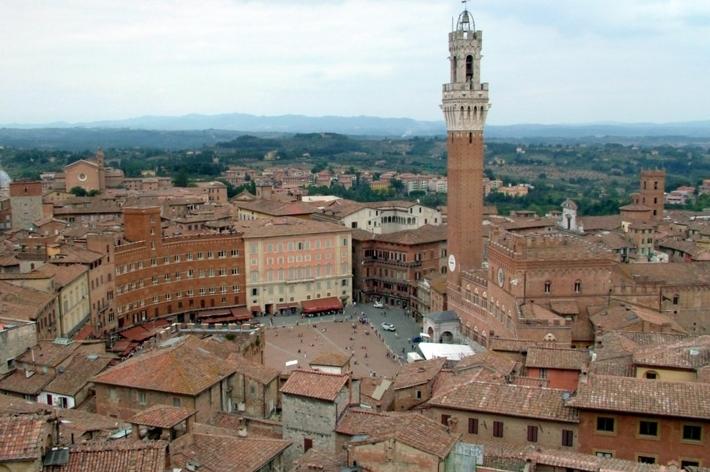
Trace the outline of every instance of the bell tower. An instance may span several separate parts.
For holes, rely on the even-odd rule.
[[[484,147],[483,131],[487,113],[490,107],[488,84],[481,82],[480,67],[482,44],[482,31],[476,30],[473,17],[466,7],[459,16],[454,29],[449,34],[450,83],[443,85],[443,99],[442,108],[447,126],[448,174],[448,249],[449,259],[448,284],[458,288],[462,271],[481,269],[483,254],[482,222],[483,214],[483,181]]]

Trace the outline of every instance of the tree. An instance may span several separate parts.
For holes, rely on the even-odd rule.
[[[91,189],[87,194],[87,196],[92,197],[96,196],[100,194],[100,191],[97,189]]]
[[[84,188],[79,186],[76,186],[70,189],[70,193],[78,197],[84,197],[88,195],[88,193]]]
[[[400,194],[404,193],[405,189],[405,185],[401,180],[395,179],[391,179],[390,181],[390,185],[393,190],[396,194]]]
[[[173,180],[173,184],[177,187],[188,187],[189,185],[189,177],[186,171],[183,169],[178,172],[175,176]]]

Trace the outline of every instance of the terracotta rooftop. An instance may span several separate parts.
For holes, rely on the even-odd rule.
[[[63,368],[63,372],[58,372],[56,376],[43,390],[69,396],[74,396],[90,381],[92,377],[104,370],[113,359],[113,356],[103,355],[75,355],[67,366]]]
[[[43,472],[113,472],[117,471],[126,472],[164,472],[166,463],[167,443],[163,441],[149,442],[126,440],[119,440],[115,441],[97,441],[70,447],[68,464],[44,467]]]
[[[375,431],[385,427],[391,421],[391,417],[396,413],[390,412],[376,412],[368,409],[354,408],[348,408],[338,422],[335,431],[338,433],[351,436],[370,434]]]
[[[80,343],[72,343],[66,344],[49,341],[40,341],[36,346],[26,351],[18,358],[18,362],[44,366],[55,367],[62,363],[68,358],[80,347]]]
[[[63,287],[69,285],[88,271],[87,267],[81,264],[63,265],[61,266],[49,263],[40,267],[36,272],[48,275],[53,276],[55,282],[59,287]]]
[[[447,237],[447,225],[432,225],[428,224],[419,228],[383,234],[372,234],[369,239],[396,244],[409,245],[424,244],[436,242],[445,242]]]
[[[325,352],[318,355],[310,361],[310,366],[317,365],[337,367],[343,367],[350,361],[351,355],[339,352],[333,351]]]
[[[664,470],[678,472],[680,469],[654,464],[648,464],[632,461],[613,458],[607,458],[589,454],[585,454],[569,450],[536,448],[532,447],[527,447],[522,453],[523,457],[539,466],[549,466],[559,469],[572,469],[577,471],[594,472],[656,472]]]
[[[228,355],[228,359],[236,369],[236,372],[257,381],[265,386],[279,376],[280,372],[279,370],[251,361],[235,353]]]
[[[53,303],[56,297],[55,294],[29,288],[20,287],[4,281],[0,281],[0,316],[11,317],[15,319],[28,320],[35,321],[48,304]]]
[[[505,355],[492,351],[484,351],[484,352],[463,358],[456,364],[455,369],[457,372],[474,367],[484,367],[492,370],[504,376],[510,374],[516,369],[517,363]]]
[[[288,440],[253,437],[246,438],[233,436],[212,434],[189,433],[180,437],[171,444],[171,460],[174,466],[185,467],[188,462],[200,464],[200,470],[204,469],[210,472],[255,472],[260,470],[281,453],[292,443]]]
[[[624,412],[629,414],[652,415],[692,418],[710,420],[710,384],[698,382],[669,382],[636,378],[599,375],[590,375],[586,383],[580,383],[576,394],[568,401],[568,405],[584,409]]]
[[[250,201],[238,200],[233,202],[235,206],[243,209],[260,213],[275,217],[281,217],[303,215],[307,215],[317,212],[317,207],[315,204],[298,201],[290,201],[286,202],[277,200],[260,199]]]
[[[664,328],[672,330],[677,333],[685,333],[685,330],[674,320],[669,316],[663,313],[649,308],[623,303],[615,303],[610,306],[605,306],[595,311],[594,308],[590,307],[590,312],[595,313],[590,316],[590,320],[593,326],[598,330],[607,332],[610,331],[622,330],[642,322],[650,324],[660,328]]]
[[[445,358],[437,358],[429,360],[404,364],[395,377],[393,386],[394,390],[397,390],[423,384],[433,380],[442,369],[446,362]]]
[[[575,370],[580,371],[589,363],[590,357],[589,352],[585,350],[552,348],[542,348],[535,347],[528,349],[525,361],[525,367],[567,370]]]
[[[319,371],[309,370],[296,370],[292,372],[287,381],[280,390],[282,394],[287,394],[313,398],[321,400],[334,401],[341,390],[347,383],[349,379],[349,375],[330,374]]]
[[[710,285],[710,262],[678,263],[671,262],[663,264],[622,264],[617,267],[617,271],[626,278],[628,282],[665,284],[679,286],[687,286]]]
[[[197,412],[188,408],[165,405],[155,405],[145,410],[138,412],[134,416],[127,420],[129,423],[167,429],[172,428]]]
[[[578,415],[576,410],[565,405],[564,398],[565,392],[561,390],[523,386],[519,385],[472,381],[448,391],[429,400],[428,405],[467,411],[474,411],[563,422],[578,422]]]
[[[237,371],[232,364],[211,354],[205,349],[186,343],[182,343],[169,348],[160,348],[132,358],[100,374],[94,378],[94,382],[132,388],[150,390],[187,395],[196,395]]]
[[[279,217],[277,218],[260,218],[253,220],[235,222],[235,227],[238,231],[242,232],[245,239],[254,238],[261,238],[291,236],[295,237],[306,234],[337,233],[349,233],[350,229],[341,225],[319,221],[290,217]]]
[[[492,338],[490,341],[490,348],[492,351],[515,352],[523,353],[532,347],[564,347],[566,346],[562,343],[528,340],[520,339],[500,338]]]
[[[37,371],[27,371],[24,369],[17,369],[11,374],[0,381],[0,391],[13,393],[16,394],[36,396],[53,380],[54,374],[47,374]]]
[[[364,441],[377,442],[391,438],[397,441],[419,450],[436,456],[442,459],[447,457],[451,449],[458,440],[460,435],[450,433],[446,426],[419,413],[387,413],[387,421],[377,420],[372,421],[357,428],[361,430],[360,434],[367,437]],[[366,418],[362,416],[361,421]]]
[[[705,366],[710,365],[710,335],[690,338],[670,344],[664,344],[656,346],[643,348],[633,353],[633,362],[638,365],[663,367],[694,370]]]
[[[29,416],[8,416],[0,417],[0,450],[0,463],[30,460],[35,460],[41,458],[45,439],[48,432],[47,421],[44,417]]]
[[[299,459],[295,460],[291,472],[341,472],[344,468],[332,453],[327,453],[316,448],[311,448],[302,456]]]

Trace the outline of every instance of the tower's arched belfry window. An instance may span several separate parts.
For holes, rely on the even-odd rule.
[[[457,80],[457,75],[458,61],[456,56],[453,56],[452,61],[452,83],[455,83]]]
[[[472,80],[473,78],[473,59],[472,55],[468,55],[466,58],[466,80],[467,82]]]

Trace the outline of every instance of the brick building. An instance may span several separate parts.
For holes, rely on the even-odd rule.
[[[632,195],[633,204],[643,206],[650,209],[650,220],[657,223],[663,220],[664,214],[663,210],[664,208],[665,171],[661,170],[642,170],[640,176],[640,187],[639,192]]]
[[[342,375],[306,370],[295,370],[281,389],[282,399],[282,413],[283,437],[293,442],[285,456],[287,465],[313,447],[320,449],[330,454],[336,454],[336,426],[339,419],[350,405],[359,403],[359,383],[354,384],[349,374]]]
[[[699,382],[671,382],[615,376],[591,375],[588,380],[581,382],[577,393],[567,404],[579,409],[579,434],[580,452],[647,463],[666,464],[673,460],[684,468],[690,466],[706,466],[710,461],[710,449],[708,443],[710,436],[710,408],[707,401],[710,396],[710,384]]]
[[[439,358],[406,364],[400,369],[395,378],[392,387],[394,392],[393,399],[393,409],[396,411],[409,410],[429,400],[433,394],[435,381],[446,363],[446,359]]]
[[[426,403],[425,414],[431,418],[451,426],[452,431],[462,433],[465,442],[478,443],[532,444],[536,446],[573,449],[578,448],[581,440],[577,433],[577,427],[579,420],[576,409],[565,406],[566,391],[560,390],[494,382],[483,382],[474,380],[450,389],[444,389],[442,393],[434,397]]]
[[[588,306],[606,303],[612,287],[612,273],[618,264],[618,256],[610,250],[573,235],[549,229],[521,234],[496,229],[491,233],[488,252],[489,266],[487,271],[469,271],[462,274],[462,286],[460,290],[450,287],[446,297],[449,308],[455,310],[460,317],[462,335],[486,345],[491,335],[563,343],[585,346],[593,343],[593,335],[586,311]]]
[[[545,379],[548,387],[572,392],[576,390],[580,374],[586,372],[590,359],[589,352],[585,350],[531,347],[527,351],[525,359],[525,366],[526,376],[533,378]]]
[[[353,260],[361,262],[354,265],[354,283],[355,297],[361,301],[379,299],[389,304],[407,308],[417,305],[419,282],[426,277],[434,277],[446,273],[446,258],[447,254],[446,241],[447,227],[443,225],[435,226],[427,225],[415,230],[408,230],[385,234],[376,234],[361,230],[353,232]]]
[[[204,422],[216,412],[221,411],[229,412],[233,410],[232,392],[235,367],[232,363],[213,355],[195,343],[186,340],[175,346],[160,348],[132,358],[105,371],[94,378],[97,413],[127,419],[139,412],[155,405],[169,405],[197,410],[196,421]]]
[[[116,298],[116,310],[119,328],[135,325],[145,320],[173,316],[180,320],[217,319],[221,321],[235,321],[249,317],[242,308],[245,300],[244,249],[242,236],[235,232],[224,234],[215,233],[167,238],[162,236],[160,207],[124,208],[125,239],[130,243],[117,246],[114,251]]]

